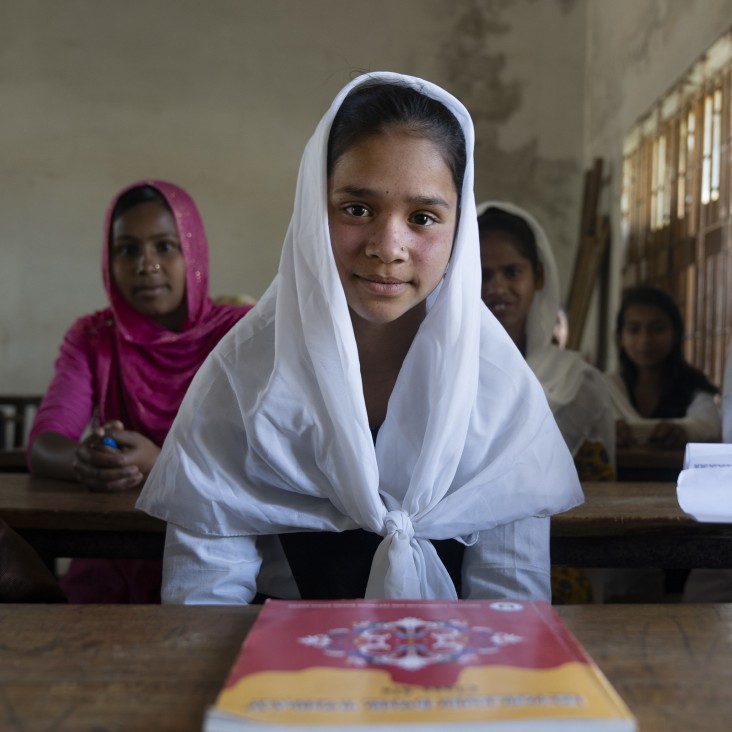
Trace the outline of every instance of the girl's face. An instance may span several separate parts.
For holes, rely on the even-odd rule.
[[[518,346],[523,347],[526,335],[526,323],[535,292],[543,288],[543,270],[535,271],[530,260],[520,252],[510,237],[499,231],[489,231],[482,234],[480,240],[482,275],[482,298],[484,302]]]
[[[331,244],[337,268],[355,326],[357,319],[374,324],[389,324],[422,304],[444,275],[451,253],[456,227],[458,198],[451,173],[436,143],[397,131],[363,139],[350,148],[336,161],[328,181],[328,210]]]
[[[152,201],[139,204],[128,210],[116,219],[112,225],[110,248],[110,264],[112,279],[127,302],[138,312],[151,318],[168,330],[180,331],[187,317],[186,284],[186,267],[174,218],[169,209],[160,202]]]
[[[675,335],[671,319],[660,307],[653,305],[636,304],[627,307],[619,337],[619,347],[623,349],[630,360],[637,368],[655,368],[663,365],[673,348],[675,340]]]

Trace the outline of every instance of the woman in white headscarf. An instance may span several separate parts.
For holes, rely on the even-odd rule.
[[[560,305],[559,281],[555,259],[547,236],[537,220],[525,210],[509,202],[489,201],[477,206],[483,278],[482,299],[505,328],[544,388],[550,407],[568,447],[575,458],[580,478],[584,480],[612,479],[614,475],[615,445],[615,419],[610,394],[602,373],[582,359],[579,353],[559,348],[552,340]]]
[[[288,557],[292,563],[306,554],[312,575],[320,575],[331,597],[406,598],[455,598],[457,582],[464,597],[549,598],[549,516],[583,501],[576,472],[539,385],[499,324],[480,303],[479,247],[473,191],[473,127],[467,111],[455,98],[428,82],[387,72],[362,75],[339,92],[305,149],[299,175],[293,216],[285,240],[278,275],[253,311],[223,339],[196,376],[137,506],[167,521],[163,598],[166,602],[246,604],[254,597],[265,539],[297,533],[302,542]],[[432,542],[443,540],[464,549],[455,583]],[[338,584],[343,567],[364,586],[345,588]],[[305,579],[294,569],[302,597],[313,597]],[[362,574],[363,538],[374,539]],[[338,541],[319,553],[316,541],[324,536]],[[346,559],[340,567],[326,563]]]

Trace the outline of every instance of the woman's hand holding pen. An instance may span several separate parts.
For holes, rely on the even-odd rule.
[[[123,424],[117,420],[106,424],[80,443],[76,450],[73,468],[79,480],[92,491],[111,492],[123,491],[140,487],[151,470],[160,451],[152,441],[135,431],[125,430]]]

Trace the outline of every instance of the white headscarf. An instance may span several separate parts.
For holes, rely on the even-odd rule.
[[[536,291],[528,314],[526,328],[526,361],[543,386],[552,412],[572,454],[576,453],[585,441],[599,441],[604,445],[613,464],[615,449],[615,420],[607,385],[601,372],[583,360],[577,352],[558,348],[552,341],[553,332],[560,306],[560,286],[555,258],[549,241],[543,228],[531,214],[514,204],[502,201],[486,201],[477,207],[478,217],[489,208],[498,208],[523,219],[533,232],[536,241],[538,258],[543,268],[544,282],[542,289]]]
[[[137,506],[191,531],[220,536],[273,534],[301,530],[340,531],[358,527],[385,536],[373,560],[366,596],[388,598],[455,597],[454,585],[428,539],[457,538],[468,545],[476,541],[478,532],[528,516],[551,515],[583,501],[574,467],[537,382],[502,328],[481,303],[478,235],[473,190],[473,126],[461,102],[430,82],[382,71],[357,78],[340,92],[307,144],[300,167],[293,216],[286,235],[278,275],[257,305],[219,344],[196,376]],[[428,312],[405,358],[374,446],[365,406],[358,353],[348,308],[331,249],[328,224],[326,154],[331,122],[349,91],[374,80],[410,86],[443,103],[460,122],[466,139],[468,161],[461,198],[461,215],[449,269],[441,285],[428,299]]]

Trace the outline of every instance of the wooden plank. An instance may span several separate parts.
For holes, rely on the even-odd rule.
[[[22,730],[151,730],[185,732],[201,731],[204,711],[215,699],[257,614],[257,607],[127,606],[92,606],[0,605],[0,626],[4,631],[0,650],[0,728]],[[557,606],[557,612],[638,719],[640,730],[727,732],[732,714],[732,605],[616,604]]]
[[[598,280],[598,276],[608,247],[610,236],[610,224],[608,216],[599,216],[595,234],[586,236],[581,249],[575,270],[567,312],[569,323],[569,334],[567,348],[575,350],[579,349],[593,292]]]
[[[160,533],[164,530],[165,523],[134,508],[140,490],[109,493],[93,492],[78,483],[44,478],[22,473],[0,473],[0,512],[7,523],[16,530],[25,529],[52,531],[144,532],[148,531]]]

